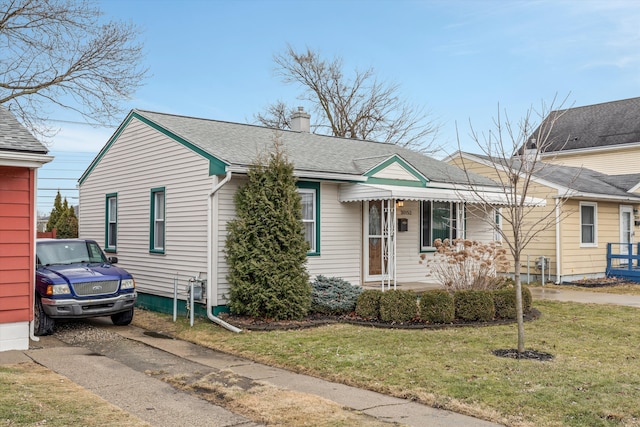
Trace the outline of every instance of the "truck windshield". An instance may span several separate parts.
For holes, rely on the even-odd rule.
[[[51,241],[37,244],[37,264],[44,265],[84,263],[106,263],[107,260],[99,246],[95,242],[73,241]]]

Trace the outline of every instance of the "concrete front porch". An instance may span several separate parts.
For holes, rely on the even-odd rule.
[[[403,290],[409,290],[418,293],[433,289],[443,289],[442,285],[438,283],[432,282],[417,282],[400,282],[396,285],[396,289]],[[382,287],[381,282],[377,281],[375,282],[365,282],[362,287],[365,289],[376,289],[380,290]],[[391,284],[391,289],[393,289],[393,284]]]

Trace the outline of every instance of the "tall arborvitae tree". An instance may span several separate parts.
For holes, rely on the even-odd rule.
[[[58,192],[54,201],[54,206],[50,214],[47,224],[46,231],[51,231],[56,228],[56,238],[74,238],[78,237],[78,220],[73,206],[69,206],[66,196],[63,201],[60,192]]]
[[[233,313],[261,318],[284,319],[300,319],[308,313],[311,301],[311,289],[305,265],[309,246],[304,237],[301,200],[294,181],[293,166],[289,161],[277,141],[266,165],[258,160],[248,171],[248,182],[236,192],[235,201],[237,218],[228,223],[228,236],[226,242],[226,256],[229,267],[230,299],[229,304]]]
[[[50,214],[48,222],[47,221],[46,231],[49,232],[56,228],[56,225],[63,213],[63,209],[62,198],[60,192],[58,191],[54,201],[54,206]]]
[[[57,238],[74,238],[78,237],[78,220],[75,214],[75,210],[72,206],[68,206],[66,198],[64,200],[63,207],[66,206],[66,208],[56,224],[57,234]]]

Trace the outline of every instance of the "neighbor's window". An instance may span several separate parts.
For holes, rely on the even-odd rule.
[[[110,252],[115,252],[117,244],[117,193],[106,194],[106,203],[105,210],[106,214],[105,237],[105,251]]]
[[[502,241],[502,235],[499,230],[502,230],[502,222],[501,209],[497,207],[494,211],[496,228],[494,230],[494,241],[501,243]]]
[[[151,219],[150,230],[150,251],[157,253],[164,253],[165,247],[165,190],[163,186],[162,188],[156,188],[151,190],[151,210],[150,215]]]
[[[420,213],[421,219],[421,250],[432,248],[434,240],[439,239],[452,239],[458,237],[458,204],[453,202],[422,201]]]
[[[597,242],[596,238],[597,234],[597,203],[580,202],[580,207],[581,241],[580,242],[582,246],[596,246]]]
[[[298,190],[301,197],[302,207],[302,220],[304,228],[305,238],[310,247],[308,255],[319,255],[320,251],[319,240],[320,231],[319,224],[319,183],[307,182],[297,182]]]

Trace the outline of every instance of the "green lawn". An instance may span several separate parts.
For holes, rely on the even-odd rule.
[[[491,350],[517,347],[516,325],[413,330],[381,329],[340,324],[295,331],[252,332],[233,334],[201,318],[192,329],[184,319],[174,325],[168,317],[141,313],[141,321],[148,315],[154,317],[155,327],[171,331],[181,338],[277,366],[418,401],[514,426],[640,426],[640,312],[637,308],[536,301],[533,305],[543,313],[542,318],[525,324],[526,348],[552,353],[556,358],[546,362],[501,358],[493,355]]]

